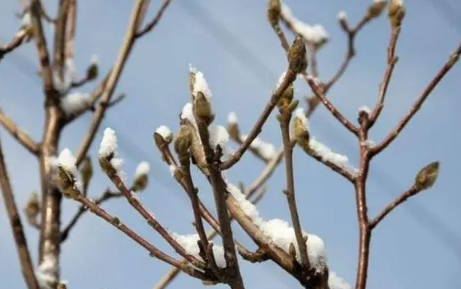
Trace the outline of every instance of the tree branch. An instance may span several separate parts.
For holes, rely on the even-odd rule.
[[[165,12],[172,0],[164,0],[163,4],[162,5],[155,16],[152,21],[147,24],[147,25],[137,32],[135,37],[138,38],[142,37],[144,35],[152,30],[157,25],[161,18],[164,12]]]
[[[21,263],[23,277],[29,289],[40,289],[34,271],[33,264],[28,247],[23,227],[15,201],[12,189],[10,183],[4,158],[2,146],[0,141],[0,185],[6,209],[10,222],[19,257],[20,265]]]
[[[450,57],[447,62],[437,74],[430,82],[421,95],[415,102],[410,110],[407,114],[398,124],[386,137],[383,141],[371,149],[371,156],[374,156],[390,145],[410,121],[413,117],[419,110],[428,97],[429,97],[438,84],[457,62],[459,60],[461,53],[461,43]]]
[[[137,0],[133,9],[130,22],[125,37],[124,42],[121,48],[116,62],[112,69],[102,93],[100,105],[96,109],[91,125],[80,146],[77,156],[77,167],[81,164],[88,151],[105,114],[107,108],[106,103],[107,105],[110,101],[129,55],[134,44],[137,38],[137,35],[140,23],[142,23],[144,13],[146,6],[146,0]]]
[[[66,241],[71,231],[77,223],[80,218],[88,211],[88,207],[81,205],[76,213],[71,219],[68,224],[61,232],[60,235],[60,242],[62,243]],[[95,205],[97,205],[98,206],[107,201],[114,198],[118,198],[124,196],[119,192],[115,193],[108,190],[106,190],[99,198],[94,201]]]
[[[277,104],[284,91],[293,83],[296,78],[296,73],[291,70],[287,70],[284,79],[272,95],[270,100],[267,104],[259,118],[250,132],[248,136],[243,143],[233,155],[225,162],[221,164],[220,169],[224,170],[228,169],[238,162],[243,155],[257,136],[261,131],[270,114]]]
[[[0,123],[17,141],[31,153],[36,156],[39,154],[39,145],[26,133],[22,130],[14,123],[12,119],[11,119],[5,115],[1,108],[0,109]]]
[[[24,43],[28,42],[30,34],[29,33],[30,29],[29,27],[25,27],[16,33],[13,39],[8,44],[4,45],[0,45],[0,62],[4,56],[9,53],[10,53]]]

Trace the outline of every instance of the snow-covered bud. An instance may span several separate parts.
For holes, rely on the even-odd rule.
[[[347,20],[347,16],[346,12],[342,10],[338,14],[338,20],[341,27],[344,31],[349,31],[349,28]]]
[[[86,78],[89,80],[93,80],[97,78],[99,74],[99,66],[98,61],[96,56],[93,56],[91,60],[91,62],[87,69],[86,74]]]
[[[227,129],[229,136],[233,139],[238,139],[240,135],[239,127],[238,125],[237,116],[235,112],[230,112],[228,116],[228,124]]]
[[[181,161],[189,158],[189,154],[190,154],[189,150],[192,144],[192,132],[190,126],[186,125],[181,125],[180,130],[177,136],[174,144],[174,148],[178,155]]]
[[[56,288],[59,289],[67,289],[67,285],[64,283],[59,283]]]
[[[306,49],[303,37],[301,35],[297,35],[293,43],[288,52],[288,56],[289,68],[291,70],[298,74],[304,72],[308,66],[308,62],[306,56]]]
[[[267,13],[267,17],[269,22],[272,26],[276,26],[279,23],[281,15],[281,1],[279,0],[269,0],[268,4]]]
[[[388,16],[391,22],[392,28],[395,29],[400,27],[406,12],[405,8],[403,5],[403,0],[391,0],[391,1],[388,8]]]
[[[375,18],[381,15],[385,8],[387,4],[387,1],[385,0],[374,0],[372,4],[369,7],[367,13],[367,17],[369,17],[371,19]]]
[[[163,126],[158,127],[155,133],[154,134],[154,140],[156,144],[159,148],[166,144],[170,144],[171,143],[173,139],[173,135],[170,129],[166,126],[162,125]]]
[[[57,160],[58,175],[57,182],[58,187],[65,196],[71,198],[82,191],[81,183],[78,177],[78,172],[76,166],[75,167],[76,160],[72,153],[69,149],[64,149],[60,154]]]
[[[146,188],[148,184],[148,175],[150,168],[149,164],[146,161],[139,163],[136,169],[135,176],[134,174],[134,179],[132,189],[135,192],[140,192],[146,189]]]
[[[39,198],[37,192],[33,192],[30,196],[24,209],[24,213],[25,213],[28,220],[36,220],[38,215],[40,212],[40,203]]]
[[[358,118],[359,123],[361,124],[364,122],[362,121],[367,121],[369,119],[370,115],[372,112],[370,108],[364,105],[359,107]]]
[[[93,175],[93,168],[91,160],[92,159],[88,156],[86,156],[82,163],[80,170],[80,173],[83,185],[84,190],[85,192],[88,187],[89,183]]]
[[[294,127],[294,135],[296,139],[296,140],[301,146],[308,145],[310,136],[309,133],[309,129],[308,120],[306,116],[303,108],[299,108],[295,110]]]
[[[193,110],[194,114],[198,121],[204,123],[208,126],[214,119],[214,115],[212,112],[211,105],[210,101],[212,96],[211,91],[208,86],[207,82],[202,72],[198,71],[196,68],[190,67],[189,80],[189,84],[193,100]]]
[[[415,185],[418,189],[423,190],[429,189],[433,186],[437,179],[439,174],[440,162],[439,164],[438,160],[427,165],[419,171],[416,177],[415,181]]]

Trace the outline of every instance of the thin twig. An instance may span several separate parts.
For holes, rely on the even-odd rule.
[[[142,37],[142,36],[150,31],[157,25],[166,9],[167,9],[172,0],[164,0],[163,4],[162,5],[158,11],[156,15],[151,22],[150,22],[143,28],[137,32],[135,37],[137,38]]]
[[[421,189],[414,185],[408,190],[402,194],[396,199],[382,210],[375,218],[370,221],[370,229],[374,229],[384,218],[396,208],[400,205],[406,201],[411,197],[421,192]]]
[[[3,197],[7,213],[10,221],[10,225],[12,230],[17,249],[22,270],[23,277],[29,289],[40,289],[34,272],[34,268],[24,231],[23,227],[15,201],[14,196],[9,179],[7,170],[4,158],[2,146],[0,141],[0,184]]]
[[[437,74],[430,82],[420,96],[415,102],[410,110],[407,114],[398,124],[386,137],[383,141],[371,149],[371,157],[379,153],[384,149],[389,146],[406,126],[422,106],[425,101],[431,94],[438,84],[444,77],[452,68],[456,63],[459,59],[461,54],[461,43],[450,57],[447,62]]]
[[[39,145],[26,133],[15,124],[14,121],[5,115],[1,108],[0,109],[0,123],[15,139],[31,153],[36,156],[38,155],[39,151]]]
[[[139,19],[145,9],[145,0],[137,0],[132,13],[130,23],[127,30],[123,44],[121,48],[116,62],[109,76],[101,97],[101,101],[95,112],[91,125],[80,146],[77,156],[77,166],[80,165],[87,153],[93,141],[107,109],[107,105],[110,101],[129,55],[136,39],[138,39],[137,35],[139,26],[143,19]],[[158,18],[159,20],[162,14],[160,12]]]
[[[67,240],[71,230],[72,230],[77,223],[80,218],[88,211],[88,207],[81,205],[78,210],[71,219],[68,224],[61,232],[60,235],[60,242],[62,243]],[[120,192],[115,193],[108,190],[106,190],[99,198],[94,201],[95,204],[99,206],[100,205],[106,201],[110,200],[110,199],[122,197],[123,196]]]
[[[54,34],[54,42],[53,53],[54,51],[53,66],[57,73],[59,78],[63,79],[64,75],[65,50],[66,48],[65,41],[66,43],[66,31],[68,11],[70,0],[60,0],[59,3],[58,13],[57,20],[55,25]]]
[[[309,77],[310,76],[303,75],[303,76],[306,80],[314,93],[318,98],[325,106],[337,120],[343,124],[347,129],[355,135],[358,135],[358,129],[336,108],[324,94],[324,93],[320,87],[313,78]]]
[[[293,113],[287,108],[281,108],[281,113],[279,118],[284,148],[285,167],[286,179],[286,188],[284,192],[286,196],[288,203],[291,218],[297,243],[299,248],[301,264],[306,270],[309,270],[310,265],[308,256],[306,243],[304,240],[301,224],[298,212],[296,201],[294,179],[293,154],[293,147],[290,140],[290,121]]]
[[[254,140],[257,137],[272,111],[278,102],[284,91],[294,82],[296,78],[296,73],[290,70],[287,70],[284,79],[273,94],[270,100],[267,104],[262,113],[250,132],[248,136],[243,143],[231,157],[225,162],[221,164],[221,169],[224,170],[228,169],[238,162]]]
[[[398,39],[401,30],[400,26],[392,29],[392,33],[388,48],[387,63],[387,67],[385,72],[383,81],[380,86],[379,97],[377,101],[376,105],[370,117],[369,125],[373,126],[380,115],[384,107],[384,102],[386,97],[389,84],[392,77],[395,66],[399,58],[395,56],[395,52]]]
[[[21,45],[29,40],[29,28],[27,27],[22,29],[21,29],[8,44],[4,45],[5,46],[0,45],[0,62],[4,55],[5,55],[13,51]]]
[[[83,206],[88,207],[91,212],[103,219],[119,230],[121,231],[131,239],[140,245],[148,251],[152,257],[154,257],[167,263],[178,268],[187,274],[193,277],[205,280],[209,279],[210,276],[206,275],[199,270],[181,263],[163,252],[137,234],[124,224],[117,217],[113,216],[97,205],[82,194],[78,192],[74,198],[74,199],[82,204]]]

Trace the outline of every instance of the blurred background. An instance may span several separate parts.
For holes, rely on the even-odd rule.
[[[141,194],[142,201],[166,227],[181,234],[193,233],[192,214],[187,196],[171,177],[168,167],[162,163],[152,141],[152,134],[159,125],[168,125],[175,133],[178,128],[178,114],[189,99],[187,82],[190,63],[203,72],[213,93],[213,107],[219,124],[225,125],[229,111],[236,111],[242,132],[250,131],[287,64],[278,39],[266,20],[266,1],[174,0],[156,29],[137,42],[117,89],[128,97],[108,113],[91,151],[95,157],[104,127],[112,127],[119,135],[120,156],[125,160],[124,169],[130,180],[139,161],[148,161],[151,165],[150,188]],[[419,113],[391,146],[373,162],[368,183],[369,214],[373,216],[403,191],[411,186],[419,169],[433,160],[441,160],[441,174],[435,186],[397,209],[374,231],[368,287],[375,289],[431,288],[448,289],[460,288],[459,275],[461,268],[461,196],[458,182],[461,157],[461,136],[457,130],[461,121],[461,67],[459,63],[441,83]],[[377,143],[392,129],[444,63],[461,40],[461,4],[454,0],[406,0],[407,12],[397,50],[399,59],[382,116],[370,135]],[[62,247],[62,278],[69,281],[69,288],[151,288],[169,270],[168,266],[149,257],[147,252],[100,219],[87,213],[82,219]],[[295,173],[298,205],[304,230],[322,237],[326,245],[330,268],[353,285],[356,273],[358,236],[353,188],[350,184],[297,149],[295,155]],[[380,17],[362,30],[356,40],[357,54],[346,73],[330,92],[329,97],[351,121],[355,121],[359,105],[374,106],[386,64],[386,51],[391,29],[386,17]],[[32,42],[5,57],[0,66],[0,107],[35,139],[40,140],[44,122],[43,97],[35,47]],[[105,74],[115,59],[125,31],[133,1],[79,1],[76,43],[76,64],[82,76],[92,55],[98,54],[100,61],[101,74]],[[361,19],[371,1],[359,0],[301,1],[285,0],[298,18],[309,24],[322,24],[332,38],[318,54],[320,78],[327,81],[338,68],[346,51],[346,37],[337,22],[338,11],[345,10],[350,23],[354,24]],[[5,132],[0,131],[17,204],[23,208],[32,191],[39,189],[38,163]],[[353,165],[358,166],[358,141],[320,106],[311,119],[312,134],[335,151],[347,155]],[[25,288],[9,224],[3,203],[0,207],[0,288]],[[284,289],[300,287],[286,273],[270,262],[255,264],[241,263],[246,288]],[[257,207],[263,217],[290,220],[283,191],[285,179],[280,167],[268,183],[269,192]],[[173,252],[122,199],[106,203],[105,207],[166,252]],[[18,1],[0,1],[0,41],[5,43],[13,37],[21,23],[13,13],[19,11]],[[229,173],[229,181],[250,184],[260,173],[265,165],[249,153]],[[77,149],[91,119],[89,112],[65,130],[60,148]],[[274,113],[260,136],[264,140],[281,146],[281,134]],[[111,184],[98,169],[88,194],[96,198]],[[196,184],[205,203],[213,205],[212,192],[201,175],[196,174]],[[181,275],[169,288],[204,288],[200,281]],[[33,257],[37,257],[38,232],[26,224],[26,232]],[[77,203],[64,199],[62,221],[64,225],[78,208]],[[296,81],[296,97],[302,99],[311,92],[304,82]],[[252,243],[238,227],[234,226],[237,238],[254,249]],[[48,14],[56,15],[56,1],[44,0]],[[154,15],[162,1],[152,1],[149,16]],[[81,92],[89,92],[94,87],[94,82],[82,88]],[[46,34],[51,37],[53,28],[46,24]]]

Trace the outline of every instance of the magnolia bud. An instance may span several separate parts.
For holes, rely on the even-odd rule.
[[[267,17],[269,21],[272,26],[276,26],[279,22],[281,15],[281,4],[280,0],[269,0],[267,11]]]
[[[295,72],[296,73],[301,73],[305,71],[308,65],[308,62],[306,56],[306,49],[304,40],[301,35],[297,35],[293,43],[288,52],[288,55],[289,69]]]
[[[40,204],[38,196],[39,195],[35,192],[31,194],[29,198],[26,206],[24,210],[26,215],[29,220],[35,220],[37,217],[40,211]]]
[[[84,188],[85,192],[86,190],[86,188],[88,188],[89,183],[93,175],[93,169],[92,165],[91,158],[87,156],[83,161],[80,170],[80,172]]]
[[[134,178],[132,189],[135,192],[139,192],[145,190],[148,184],[148,175],[150,168],[149,164],[146,162],[140,162],[137,167]]]
[[[440,162],[439,164],[438,160],[427,165],[419,171],[416,177],[415,182],[416,187],[421,190],[425,190],[431,188],[434,184],[436,181],[439,174]]]
[[[294,125],[294,135],[298,143],[302,146],[308,145],[310,136],[308,128],[308,121],[306,115],[305,117],[304,111],[302,108],[298,108],[295,112]]]
[[[58,187],[64,195],[64,196],[72,198],[76,196],[75,195],[79,193],[78,189],[76,185],[76,181],[75,176],[74,176],[69,172],[64,169],[60,166],[58,166],[58,176],[57,183]]]
[[[388,16],[391,22],[392,28],[396,29],[397,28],[401,26],[402,21],[405,16],[406,11],[402,4],[402,0],[391,0],[391,1],[388,8]]]
[[[208,126],[209,126],[214,119],[214,116],[211,109],[211,105],[209,101],[204,95],[203,93],[199,92],[198,91],[197,95],[194,100],[193,106],[194,114],[198,120],[204,123]]]
[[[374,1],[373,4],[370,5],[367,12],[367,17],[372,18],[370,19],[375,18],[381,15],[381,14],[384,10],[387,4],[388,3],[384,0],[379,0],[381,1]]]
[[[189,157],[189,150],[192,144],[192,132],[190,126],[186,125],[181,125],[180,130],[177,136],[174,144],[174,148],[178,155],[180,159],[183,158]]]
[[[88,68],[87,67],[86,74],[86,78],[89,80],[93,80],[97,78],[99,74],[99,67],[97,63],[96,62],[92,62]]]

